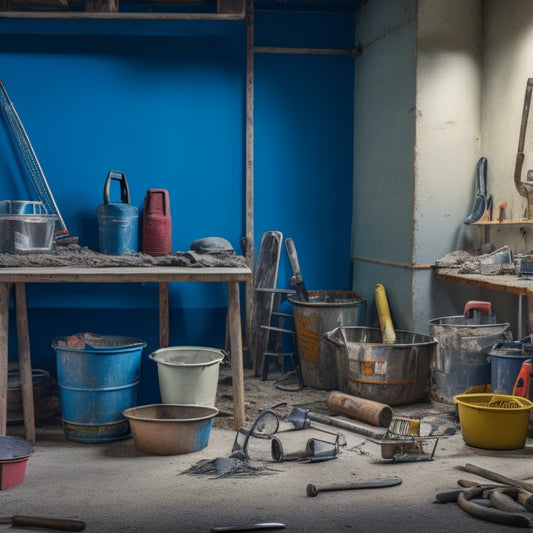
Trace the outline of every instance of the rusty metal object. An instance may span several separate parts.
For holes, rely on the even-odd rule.
[[[328,394],[327,403],[328,407],[332,412],[344,414],[350,417],[373,425],[379,427],[389,427],[392,421],[393,415],[391,407],[385,404],[365,399],[350,395],[337,391],[333,391]]]
[[[528,203],[527,208],[527,218],[531,220],[533,217],[533,184],[529,183],[525,183],[521,181],[522,168],[524,160],[524,148],[532,91],[533,87],[533,78],[527,79],[523,108],[517,153],[514,174],[514,181],[515,187],[520,195],[526,198]]]

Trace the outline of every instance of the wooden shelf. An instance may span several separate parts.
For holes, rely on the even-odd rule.
[[[37,0],[33,1],[21,0],[0,0],[0,18],[41,19],[135,19],[178,20],[239,20],[244,19],[246,15],[245,0],[191,0],[185,1],[149,0],[141,4],[135,1],[121,0]],[[191,6],[198,5],[197,11],[191,10]]]
[[[533,225],[533,219],[512,219],[510,220],[505,220],[501,221],[495,220],[490,221],[486,220],[481,220],[473,223],[470,225],[477,226],[516,226]]]

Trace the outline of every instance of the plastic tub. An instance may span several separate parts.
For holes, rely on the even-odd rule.
[[[533,406],[532,402],[525,398],[511,395],[503,395],[484,393],[482,394],[466,394],[454,396],[454,402],[458,405],[458,409],[463,438],[468,445],[479,448],[495,450],[506,450],[523,448],[526,442],[530,411]]]
[[[26,441],[20,438],[8,436],[0,436],[0,490],[6,490],[22,483],[24,479],[26,471],[28,459],[33,452],[33,447]]]
[[[219,349],[195,346],[183,346],[179,347],[169,347],[158,349],[149,356],[157,365],[160,391],[162,403],[167,404],[186,404],[208,406],[215,407],[220,364],[225,356],[225,352]]]
[[[172,455],[185,454],[201,450],[207,446],[214,417],[218,414],[218,409],[211,407],[192,405],[160,404],[153,404],[126,409],[123,415],[128,418],[130,422],[135,448],[144,453],[160,455]]]

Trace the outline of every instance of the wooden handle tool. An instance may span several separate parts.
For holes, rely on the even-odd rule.
[[[86,522],[80,520],[56,518],[50,517],[27,515],[14,515],[12,516],[8,516],[0,517],[0,523],[5,523],[10,524],[15,527],[38,527],[42,528],[76,532],[85,530]]]

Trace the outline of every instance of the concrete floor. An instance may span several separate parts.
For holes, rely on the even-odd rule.
[[[528,439],[525,449],[500,452],[471,448],[464,443],[453,408],[430,402],[394,409],[396,415],[419,416],[422,422],[422,433],[430,426],[440,432],[457,430],[456,434],[439,440],[433,460],[404,463],[383,462],[379,446],[357,434],[327,426],[321,428],[346,435],[347,444],[335,460],[306,464],[294,462],[273,463],[264,442],[257,442],[250,450],[256,463],[276,470],[267,475],[238,478],[234,477],[215,479],[211,476],[181,474],[198,461],[226,457],[231,453],[236,432],[222,427],[213,427],[207,448],[194,453],[175,456],[151,456],[136,451],[133,439],[93,446],[66,441],[59,418],[38,423],[36,443],[22,484],[0,492],[2,515],[27,514],[79,519],[86,522],[86,532],[209,532],[214,526],[243,526],[265,522],[283,522],[286,531],[303,532],[367,531],[424,532],[466,531],[476,533],[515,531],[516,528],[489,523],[468,515],[454,503],[435,504],[435,495],[439,492],[455,488],[459,479],[486,480],[460,470],[467,462],[519,479],[533,478],[533,440]],[[306,495],[306,484],[313,483],[319,487],[330,484],[399,476],[403,482],[396,487],[319,493],[314,499]],[[314,428],[292,432],[290,437],[303,445],[309,437],[332,441],[332,436],[318,430],[318,423]],[[23,436],[23,426],[9,425],[8,435]],[[247,390],[253,390],[254,384],[247,377]],[[0,525],[0,530],[14,529],[7,525]],[[305,404],[305,390],[300,393]]]

